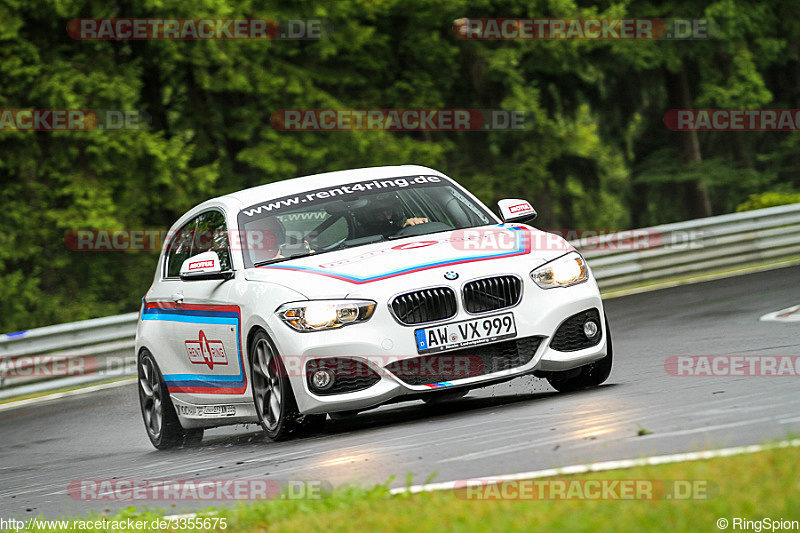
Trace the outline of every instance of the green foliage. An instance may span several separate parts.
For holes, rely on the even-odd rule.
[[[777,206],[800,203],[800,193],[776,192],[766,192],[764,193],[754,194],[750,195],[746,201],[738,205],[736,210],[740,212]]]
[[[135,310],[152,277],[155,253],[71,252],[64,245],[64,233],[72,229],[167,228],[188,208],[210,197],[269,182],[325,171],[388,164],[416,163],[436,167],[461,181],[488,204],[504,197],[527,197],[538,207],[540,228],[626,228],[684,219],[694,215],[687,206],[697,184],[707,187],[715,214],[743,206],[773,205],[774,196],[752,197],[766,190],[800,189],[798,136],[782,133],[699,133],[701,160],[687,164],[681,135],[665,129],[662,116],[672,105],[668,74],[686,71],[693,107],[797,108],[796,88],[800,75],[800,25],[790,2],[670,0],[656,5],[644,0],[613,0],[592,5],[572,0],[439,1],[423,0],[256,2],[249,0],[131,0],[122,4],[83,0],[3,0],[0,9],[0,108],[62,108],[140,110],[151,119],[139,130],[46,133],[0,131],[0,332]],[[714,39],[679,41],[463,41],[453,35],[452,22],[462,17],[708,17],[720,27]],[[64,31],[68,19],[84,17],[132,17],[327,18],[334,30],[320,41],[75,41]],[[269,116],[278,109],[335,108],[450,108],[525,111],[528,118],[524,131],[466,132],[281,132],[272,127]]]

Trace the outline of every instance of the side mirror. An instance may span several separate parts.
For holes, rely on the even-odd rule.
[[[536,211],[528,201],[520,199],[502,199],[497,202],[501,217],[504,222],[532,222],[537,216]]]
[[[222,271],[218,254],[213,251],[208,251],[194,256],[185,260],[182,264],[180,271],[180,277],[183,281],[206,280],[224,280],[233,278],[233,271]]]

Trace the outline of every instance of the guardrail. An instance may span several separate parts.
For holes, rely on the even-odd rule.
[[[800,256],[800,203],[688,221],[629,231],[571,242],[584,254],[592,269],[602,290],[607,291],[674,278],[786,259]]]
[[[571,241],[587,258],[602,290],[609,291],[645,283],[796,257],[800,258],[800,204],[788,205],[621,232]],[[102,381],[135,374],[134,340],[137,312],[121,315],[57,325],[9,334],[0,335],[0,398],[58,389],[84,383]]]
[[[0,335],[0,398],[22,395],[122,377],[135,374],[134,340],[138,312],[50,326],[13,333]]]

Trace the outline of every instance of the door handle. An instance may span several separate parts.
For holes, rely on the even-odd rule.
[[[175,303],[182,303],[184,299],[184,296],[182,292],[177,292],[172,295],[171,298]]]

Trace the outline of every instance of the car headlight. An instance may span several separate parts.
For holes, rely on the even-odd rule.
[[[285,323],[297,331],[306,332],[337,328],[354,323],[368,320],[373,314],[376,302],[368,300],[312,300],[310,301],[288,303],[281,306],[276,312]]]
[[[576,252],[572,252],[533,270],[530,274],[533,281],[540,287],[544,289],[548,289],[558,287],[566,287],[578,284],[588,280],[589,276],[589,271],[586,263],[583,257]]]

